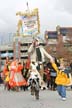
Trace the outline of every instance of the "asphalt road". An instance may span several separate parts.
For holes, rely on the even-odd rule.
[[[58,94],[57,95],[57,91],[43,90],[45,91],[41,90],[40,93],[40,99],[38,100],[35,99],[35,97],[30,95],[30,90],[24,92],[24,91],[17,92],[13,91],[7,91],[6,89],[6,92],[3,88],[3,86],[0,86],[0,108],[72,108],[72,91],[67,90],[67,99],[66,101],[62,101]]]

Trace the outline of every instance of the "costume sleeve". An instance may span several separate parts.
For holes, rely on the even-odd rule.
[[[44,48],[41,48],[41,49],[46,57],[50,59],[51,62],[54,62],[54,60],[52,56],[47,52],[46,52]]]
[[[52,63],[52,67],[54,68],[58,75],[59,70],[56,64],[54,63]]]
[[[34,49],[33,44],[31,44],[28,50],[28,53],[31,53],[33,50]]]
[[[42,48],[42,50],[45,56],[50,59],[50,60],[52,64],[52,66],[56,71],[58,74],[59,70],[57,66],[54,61],[54,59],[51,55],[46,52],[44,48]]]

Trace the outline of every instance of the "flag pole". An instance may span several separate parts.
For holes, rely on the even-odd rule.
[[[30,13],[29,5],[27,1],[26,6],[27,4],[27,12]]]

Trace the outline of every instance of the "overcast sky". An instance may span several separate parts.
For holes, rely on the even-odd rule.
[[[72,26],[72,0],[5,0],[0,0],[0,33],[5,33],[14,32],[12,33],[16,32],[17,24],[17,18],[16,13],[17,11],[21,11],[23,12],[27,9],[26,4],[27,1],[28,1],[30,10],[35,9],[33,8],[38,8],[39,10],[40,23],[41,27],[41,33],[44,33],[45,30],[55,30],[55,29],[57,25],[64,26]]]

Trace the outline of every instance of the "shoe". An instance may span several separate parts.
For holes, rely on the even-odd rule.
[[[54,88],[51,90],[56,91],[56,89]]]
[[[67,99],[64,97],[61,99],[64,101]]]
[[[36,100],[39,100],[39,97],[37,95]]]
[[[43,86],[43,90],[46,90],[45,86],[44,88]]]
[[[31,92],[31,95],[34,95],[34,92]]]

